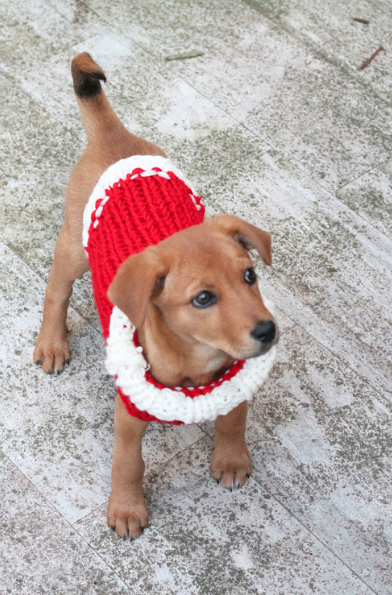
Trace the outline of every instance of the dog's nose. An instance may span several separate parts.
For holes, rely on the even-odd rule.
[[[252,337],[263,344],[271,343],[274,339],[276,334],[276,324],[271,320],[259,322],[254,329],[250,333]]]

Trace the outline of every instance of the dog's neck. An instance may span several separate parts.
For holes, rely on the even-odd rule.
[[[220,377],[234,362],[234,358],[224,352],[209,347],[200,343],[185,340],[170,329],[163,319],[155,309],[150,309],[142,328],[138,330],[138,338],[143,349],[143,353],[150,366],[150,372],[154,378],[166,386],[180,386],[184,387],[205,385]]]

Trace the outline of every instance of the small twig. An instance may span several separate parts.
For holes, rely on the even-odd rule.
[[[369,25],[370,21],[366,19],[354,17],[355,18],[352,18],[353,21],[367,25]]]
[[[361,70],[367,67],[375,58],[381,51],[385,51],[384,47],[381,44],[380,47],[375,51],[374,51],[372,55],[360,65],[360,66],[356,69]]]
[[[193,51],[185,53],[172,55],[170,55],[165,57],[165,61],[181,60],[186,59],[194,58],[205,55],[204,54],[204,52],[196,51]]]

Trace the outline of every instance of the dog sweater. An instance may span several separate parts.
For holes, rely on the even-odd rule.
[[[134,156],[117,162],[108,168],[100,178],[85,208],[83,222],[83,244],[87,254],[92,273],[93,290],[107,348],[106,367],[108,372],[115,377],[118,392],[128,411],[131,415],[145,421],[176,424],[203,422],[227,413],[245,400],[250,400],[267,376],[275,358],[275,346],[263,356],[244,361],[237,361],[217,380],[205,386],[184,388],[180,387],[167,387],[158,382],[149,372],[149,366],[144,357],[142,347],[138,344],[136,330],[125,314],[110,302],[107,291],[120,265],[130,256],[158,243],[176,232],[203,222],[205,210],[200,197],[196,195],[180,170],[167,159],[160,156]],[[272,310],[272,304],[263,297],[267,308]]]

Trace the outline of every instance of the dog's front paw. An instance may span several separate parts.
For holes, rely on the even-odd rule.
[[[119,494],[115,495],[113,491],[109,499],[107,514],[107,523],[117,535],[125,540],[128,538],[132,541],[140,536],[148,525],[149,517],[147,508],[144,496],[135,498],[128,494]]]
[[[219,483],[225,488],[231,490],[241,488],[250,476],[252,469],[251,461],[248,449],[244,441],[238,444],[235,443],[231,444],[216,445],[213,454],[210,468],[210,472],[213,479]]]
[[[45,333],[41,332],[37,340],[33,356],[34,363],[41,366],[44,372],[50,374],[54,373],[58,374],[63,371],[66,364],[68,364],[71,358],[71,354],[66,337],[62,335],[54,335],[50,333]]]

